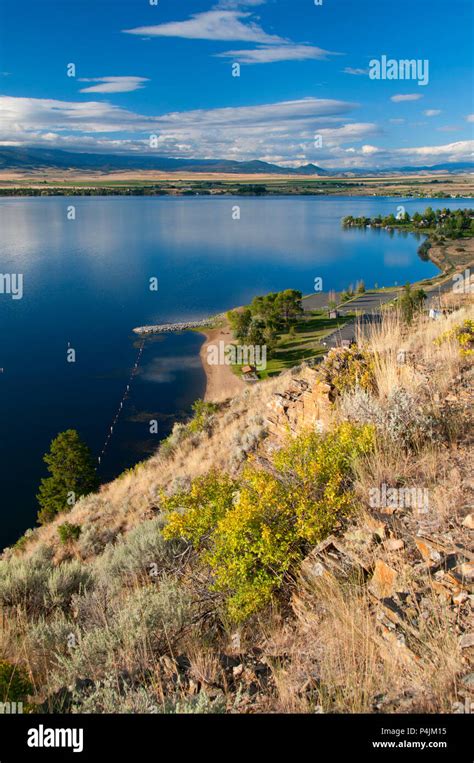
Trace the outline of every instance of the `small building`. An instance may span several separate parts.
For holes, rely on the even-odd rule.
[[[339,317],[339,313],[337,309],[331,309],[329,313],[329,318],[332,319],[336,319]]]

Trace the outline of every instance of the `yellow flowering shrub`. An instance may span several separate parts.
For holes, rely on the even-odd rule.
[[[250,464],[246,467],[238,484],[227,476],[214,473],[195,481],[189,493],[163,499],[164,510],[168,512],[168,523],[164,531],[167,538],[183,537],[200,551],[202,560],[209,565],[213,573],[215,589],[226,593],[229,615],[236,621],[243,620],[267,603],[275,590],[280,587],[286,575],[302,557],[309,545],[318,542],[330,533],[338,520],[353,508],[351,489],[354,460],[372,449],[374,435],[372,427],[344,423],[326,436],[313,432],[303,433],[274,456],[272,473]]]
[[[226,513],[232,504],[233,497],[238,488],[238,484],[227,475],[211,471],[210,473],[193,481],[189,492],[180,492],[171,497],[162,496],[162,505],[168,513],[167,524],[162,531],[166,539],[183,538],[197,548],[201,547],[204,542],[216,527],[217,523]]]
[[[437,339],[437,343],[440,344],[450,338],[455,337],[459,343],[461,355],[468,357],[474,355],[474,320],[470,319],[466,319],[449,331],[446,332]]]
[[[339,394],[352,390],[357,386],[369,391],[374,391],[376,387],[373,358],[369,352],[356,346],[348,348],[337,349],[330,352],[320,367],[324,379]]]

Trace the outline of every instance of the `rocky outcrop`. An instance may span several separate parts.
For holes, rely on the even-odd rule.
[[[314,379],[310,381],[299,379],[293,379],[287,389],[281,393],[275,393],[268,404],[267,422],[270,432],[278,438],[287,436],[288,432],[296,434],[304,429],[309,428],[326,431],[331,418],[331,403],[329,397],[331,389],[329,385],[322,381],[314,373]]]

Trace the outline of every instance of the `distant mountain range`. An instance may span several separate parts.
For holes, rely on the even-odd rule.
[[[46,170],[76,170],[102,172],[143,170],[152,170],[164,172],[196,172],[240,174],[281,174],[299,176],[337,176],[382,175],[397,172],[408,173],[431,172],[452,172],[456,173],[474,170],[474,162],[447,163],[421,167],[404,167],[385,169],[337,169],[327,170],[313,164],[308,164],[294,168],[281,166],[257,160],[240,162],[235,160],[215,159],[182,159],[144,155],[135,155],[80,153],[54,149],[0,146],[0,170],[21,171]]]

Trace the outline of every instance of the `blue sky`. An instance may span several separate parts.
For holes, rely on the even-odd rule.
[[[469,0],[323,0],[320,6],[313,0],[158,0],[155,6],[148,0],[47,0],[25,3],[16,0],[0,0],[0,144],[42,146],[84,151],[134,152],[190,158],[261,159],[289,166],[313,162],[324,167],[384,167],[472,160],[474,119],[472,41],[474,4]],[[428,61],[429,84],[420,85],[416,79],[372,79],[368,74],[372,61],[383,57]],[[76,77],[67,77],[66,66],[74,63]],[[240,77],[232,77],[232,65],[240,62]]]

